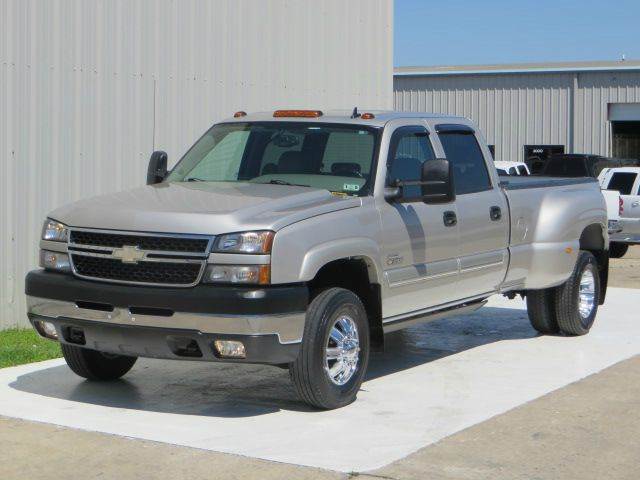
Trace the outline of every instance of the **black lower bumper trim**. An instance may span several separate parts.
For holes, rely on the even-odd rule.
[[[132,325],[114,325],[106,323],[60,317],[52,318],[30,314],[29,318],[32,324],[38,321],[48,321],[55,325],[59,342],[109,353],[140,357],[182,360],[218,361],[240,363],[255,363],[281,365],[294,362],[298,355],[300,344],[281,344],[277,335],[247,335],[207,334],[192,330],[136,326]],[[216,354],[213,344],[215,340],[233,340],[243,342],[247,356],[242,359],[221,358]],[[33,325],[40,334],[41,329]]]
[[[280,286],[276,285],[264,287],[242,287],[211,285],[200,285],[189,288],[178,288],[154,287],[106,283],[80,279],[69,275],[38,270],[27,273],[25,283],[25,293],[30,296],[69,302],[91,302],[125,308],[136,307],[169,309],[174,311],[192,313],[209,313],[233,315],[259,315],[282,314],[305,311],[308,305],[309,293],[306,284],[299,284]]]

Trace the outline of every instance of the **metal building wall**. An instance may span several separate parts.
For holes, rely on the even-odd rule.
[[[529,75],[497,75],[471,75],[396,77],[394,81],[394,96],[395,108],[399,110],[422,111],[460,115],[470,118],[477,123],[485,135],[489,144],[495,144],[497,160],[521,160],[523,144],[567,144],[569,136],[569,118],[572,75],[543,74]]]
[[[611,129],[608,120],[608,104],[615,103],[640,103],[640,72],[593,72],[591,73],[578,73],[577,78],[575,117],[575,151],[581,153],[596,153],[604,155],[611,155],[612,147]]]
[[[449,75],[397,76],[394,80],[394,103],[397,110],[424,111],[462,115],[473,119],[485,134],[489,143],[496,145],[496,160],[523,160],[523,146],[529,144],[563,144],[568,152],[611,155],[611,130],[608,121],[608,104],[620,102],[640,102],[640,72],[568,72],[563,73],[481,74]]]
[[[172,165],[186,148],[214,122],[239,110],[266,110],[288,106],[322,108],[390,108],[392,104],[392,0],[169,0],[3,0],[0,4],[0,248],[0,328],[26,324],[22,278],[35,264],[41,225],[48,210],[81,198],[144,184],[147,159],[154,148],[167,150]]]

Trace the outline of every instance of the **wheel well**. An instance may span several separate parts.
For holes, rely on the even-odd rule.
[[[608,247],[605,249],[605,238],[603,232],[603,227],[599,224],[591,224],[584,229],[580,237],[579,243],[581,250],[585,250],[591,252],[596,258],[598,262],[601,291],[600,300],[600,304],[604,303],[608,283],[609,261],[609,254]]]
[[[383,342],[381,299],[380,285],[371,281],[369,269],[367,262],[364,258],[347,258],[333,261],[323,266],[309,283],[311,299],[326,288],[339,287],[347,289],[355,293],[361,299],[366,311],[370,329],[372,348],[382,348]]]

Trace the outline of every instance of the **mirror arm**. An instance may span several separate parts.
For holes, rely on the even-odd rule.
[[[385,187],[384,192],[384,196],[385,200],[390,201],[394,201],[402,197],[402,187],[400,186],[392,186],[388,187]]]

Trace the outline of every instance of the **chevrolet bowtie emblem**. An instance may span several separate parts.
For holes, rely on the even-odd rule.
[[[124,263],[136,264],[142,260],[146,257],[146,253],[138,248],[137,246],[124,246],[121,248],[113,250],[112,255],[115,258],[120,259]]]

